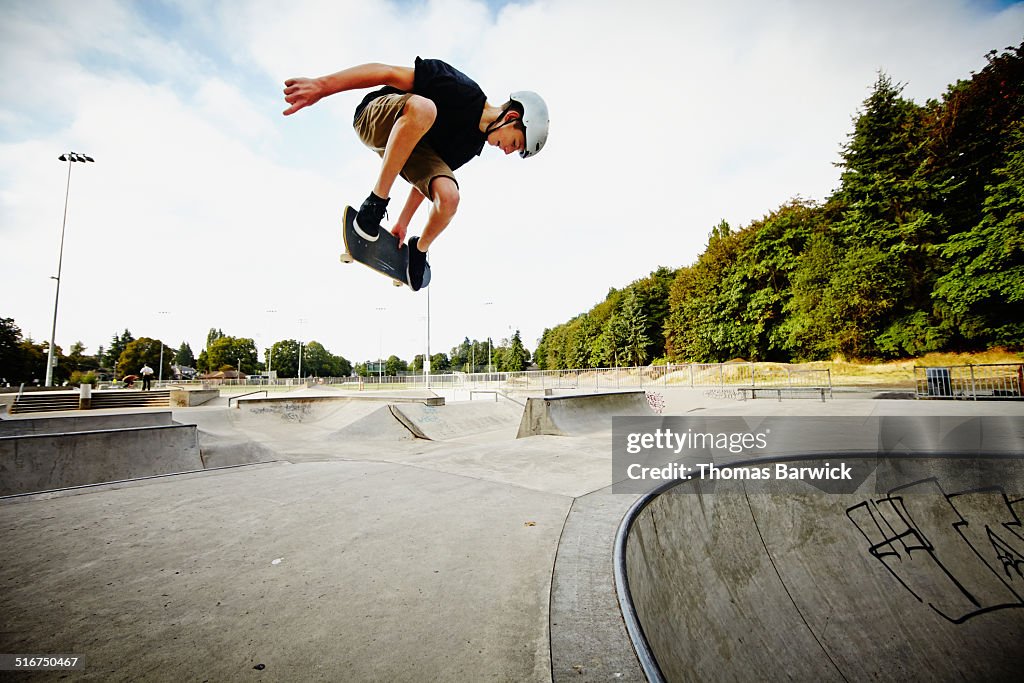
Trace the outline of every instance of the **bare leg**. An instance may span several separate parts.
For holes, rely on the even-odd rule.
[[[426,252],[437,237],[449,224],[453,218],[457,210],[459,202],[459,192],[457,184],[451,178],[440,176],[431,181],[431,189],[433,196],[432,205],[428,216],[427,223],[417,244],[420,251]]]
[[[389,198],[392,186],[416,145],[433,124],[436,117],[436,107],[432,101],[420,96],[414,95],[405,104],[402,115],[396,122],[389,135],[384,154],[380,173],[373,189],[374,194],[383,199]]]

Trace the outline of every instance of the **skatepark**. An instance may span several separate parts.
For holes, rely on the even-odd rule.
[[[200,406],[13,416],[0,421],[5,497],[0,500],[0,536],[8,553],[1,572],[4,621],[0,652],[80,655],[85,665],[78,671],[20,674],[27,680],[493,681],[796,680],[1006,680],[1024,665],[1024,546],[1022,489],[1009,480],[1002,490],[956,491],[954,480],[910,478],[876,492],[877,472],[850,493],[755,489],[734,481],[713,492],[682,492],[625,493],[614,490],[612,418],[656,416],[644,391],[600,392],[581,390],[529,395],[498,389],[476,393],[443,391],[355,392],[325,387],[246,397],[219,397]],[[832,399],[741,400],[711,391],[666,388],[657,392],[663,416],[988,416],[1010,426],[994,438],[1020,445],[1024,405],[1018,401],[929,401],[881,398],[874,392],[839,393]]]

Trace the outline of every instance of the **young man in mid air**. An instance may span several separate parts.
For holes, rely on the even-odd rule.
[[[290,107],[282,113],[288,116],[333,94],[349,90],[385,86],[366,95],[355,110],[354,127],[362,142],[381,156],[382,164],[375,186],[358,211],[354,227],[363,239],[376,241],[396,177],[400,175],[413,186],[403,209],[391,231],[403,244],[411,219],[425,198],[430,200],[431,208],[421,236],[409,239],[409,284],[414,291],[421,287],[429,247],[454,217],[459,203],[459,188],[453,172],[481,153],[485,143],[525,158],[538,154],[546,142],[549,119],[545,101],[533,91],[514,92],[502,106],[491,105],[477,83],[442,60],[416,58],[414,68],[373,63],[361,65],[319,78],[292,78],[285,81],[284,96]]]

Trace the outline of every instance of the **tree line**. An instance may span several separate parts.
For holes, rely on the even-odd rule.
[[[208,333],[205,346],[197,358],[188,343],[183,342],[175,349],[158,339],[144,336],[137,338],[127,329],[113,336],[106,347],[100,346],[96,354],[88,355],[82,342],[75,342],[66,356],[60,346],[55,347],[54,381],[56,385],[90,383],[136,374],[147,364],[162,378],[176,378],[181,368],[194,369],[201,375],[225,371],[239,371],[245,375],[260,374],[274,371],[279,378],[364,376],[381,374],[389,376],[422,372],[424,355],[419,353],[410,362],[393,355],[383,359],[354,364],[341,355],[335,355],[316,340],[302,343],[294,339],[280,340],[259,352],[253,338],[226,335],[221,329],[211,328]],[[525,370],[531,357],[517,330],[513,336],[496,344],[489,339],[483,341],[466,339],[448,353],[431,354],[431,373],[503,371]],[[25,338],[13,318],[0,318],[0,385],[39,384],[44,379],[49,345]]]
[[[758,361],[797,361],[835,358],[882,359],[915,356],[937,351],[976,351],[998,346],[1020,349],[1024,344],[1024,43],[988,54],[983,70],[949,86],[941,97],[919,105],[903,97],[903,87],[881,72],[858,113],[836,166],[842,169],[838,188],[823,202],[795,199],[739,230],[723,221],[711,229],[705,249],[691,266],[662,268],[620,290],[614,289],[589,311],[544,332],[535,355],[541,368],[593,367],[661,362],[722,362],[737,358]]]

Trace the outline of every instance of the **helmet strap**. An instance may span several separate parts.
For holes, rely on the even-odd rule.
[[[516,123],[517,121],[521,121],[521,119],[515,118],[507,120],[503,120],[511,109],[511,107],[506,107],[492,123],[488,125],[487,129],[485,131],[485,136],[507,125]]]

